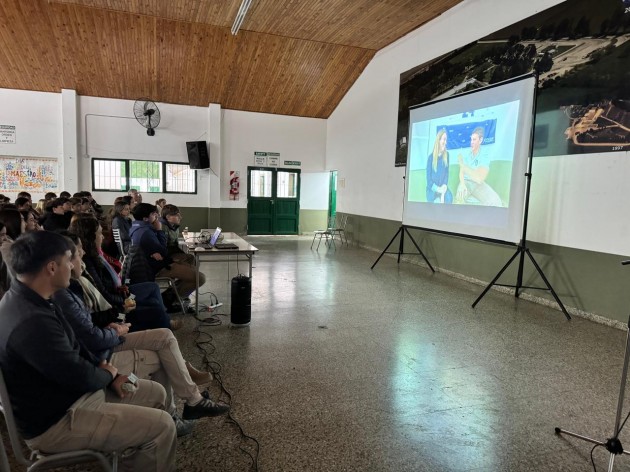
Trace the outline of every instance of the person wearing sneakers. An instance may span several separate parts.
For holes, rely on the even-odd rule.
[[[188,297],[195,289],[197,285],[197,278],[196,269],[191,265],[174,260],[169,254],[167,248],[167,236],[162,230],[162,226],[155,206],[149,204],[141,203],[134,210],[133,215],[135,219],[130,230],[132,245],[141,247],[144,252],[144,256],[157,277],[168,277],[176,280],[176,290],[182,298]],[[171,305],[173,300],[167,300]]]
[[[178,437],[190,433],[193,425],[189,420],[222,415],[229,410],[229,406],[216,403],[202,396],[198,387],[208,385],[212,379],[210,372],[200,372],[183,359],[177,340],[169,329],[162,328],[129,333],[129,323],[118,323],[110,322],[103,327],[96,326],[90,313],[82,300],[88,294],[98,297],[98,292],[87,279],[81,277],[80,265],[82,256],[81,240],[75,235],[71,235],[74,243],[72,254],[72,280],[70,286],[55,293],[53,300],[58,304],[78,339],[95,357],[102,360],[111,359],[111,363],[122,373],[133,373],[140,378],[151,379],[163,385],[167,393],[167,412],[171,414],[176,424]],[[185,401],[182,420],[177,413],[172,392]]]
[[[171,472],[176,470],[176,429],[169,415],[160,409],[165,405],[166,393],[161,385],[148,380],[138,380],[135,392],[127,392],[121,387],[130,380],[109,363],[99,362],[83,348],[59,308],[49,299],[53,293],[68,286],[72,268],[71,242],[60,235],[46,230],[24,234],[14,242],[11,248],[11,264],[16,276],[9,291],[0,302],[0,363],[19,431],[29,447],[51,453],[90,449],[106,452],[120,452],[121,469],[126,471]]]

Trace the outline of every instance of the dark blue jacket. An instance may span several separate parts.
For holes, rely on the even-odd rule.
[[[166,243],[166,236],[164,232],[155,230],[149,222],[135,220],[132,224],[130,235],[133,245],[142,247],[146,257],[155,274],[164,268],[169,265],[172,261],[168,254]],[[159,253],[164,260],[158,261],[150,256],[155,253]]]
[[[94,324],[91,314],[85,305],[81,297],[74,292],[77,286],[81,289],[79,284],[73,280],[73,291],[69,288],[60,290],[54,294],[53,300],[61,309],[64,316],[71,326],[76,336],[85,347],[101,360],[107,359],[113,348],[123,342],[116,332],[113,328],[100,328]]]
[[[43,433],[63,417],[71,405],[83,395],[105,388],[112,380],[111,374],[97,366],[98,361],[76,338],[72,329],[57,306],[15,279],[10,288],[0,302],[0,364],[6,383],[19,431],[25,439],[31,439]]]

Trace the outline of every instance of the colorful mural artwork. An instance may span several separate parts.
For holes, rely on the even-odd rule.
[[[39,193],[54,191],[58,189],[58,163],[56,159],[21,157],[0,156],[0,192],[5,193],[25,191]]]
[[[534,71],[539,75],[534,140],[534,156],[545,156],[630,150],[630,0],[569,0],[401,74],[395,166],[404,166],[407,162],[409,107],[493,84]]]

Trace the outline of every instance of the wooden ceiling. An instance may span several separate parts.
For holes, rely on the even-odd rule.
[[[216,103],[228,109],[322,118],[329,116],[377,51],[457,4],[463,0],[254,0],[239,33],[234,37],[229,31],[242,0],[1,0],[0,5],[0,88],[6,88],[58,92],[63,88],[74,89],[80,95],[130,99],[148,97],[155,101],[200,106]]]

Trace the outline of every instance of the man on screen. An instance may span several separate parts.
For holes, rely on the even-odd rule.
[[[471,148],[469,153],[465,157],[459,154],[458,159],[460,167],[459,178],[460,181],[457,189],[456,200],[457,203],[474,203],[469,200],[471,196],[478,201],[480,205],[491,206],[502,206],[501,198],[498,195],[485,181],[489,173],[490,158],[485,150],[481,148],[484,136],[484,128],[478,127],[473,130],[470,138],[471,144]]]

